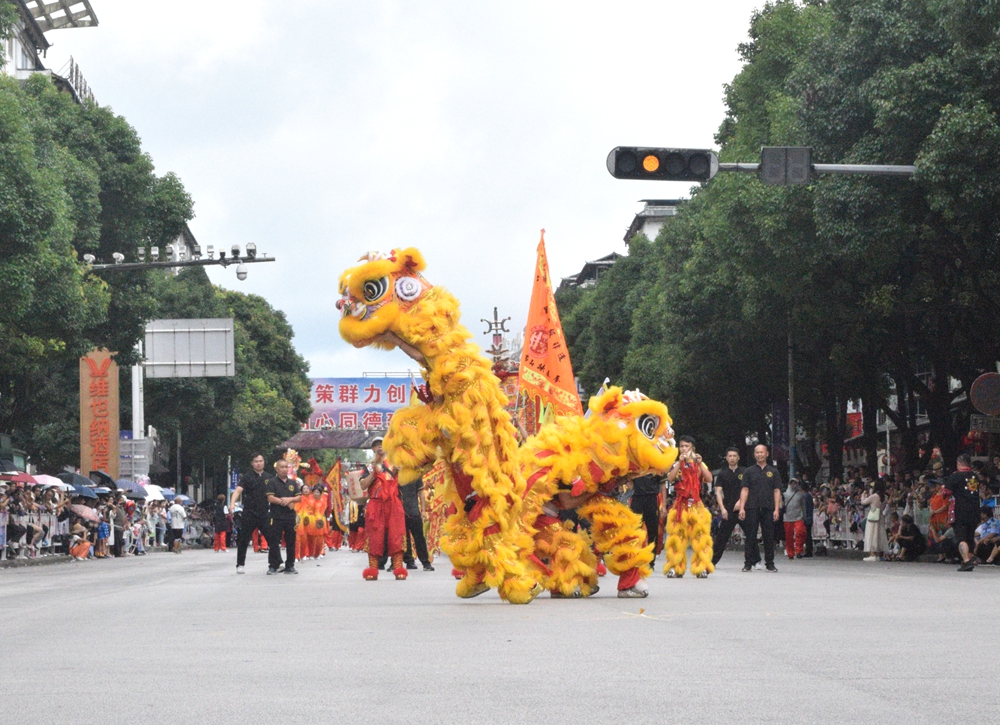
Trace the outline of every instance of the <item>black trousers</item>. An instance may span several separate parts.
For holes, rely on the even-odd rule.
[[[634,494],[631,499],[630,506],[631,510],[641,516],[647,533],[647,544],[654,543],[654,562],[656,551],[655,546],[657,542],[659,526],[659,511],[657,494]]]
[[[775,541],[774,532],[773,509],[761,508],[749,508],[746,510],[745,523],[746,544],[745,551],[745,565],[752,566],[761,561],[757,537],[758,526],[761,529],[764,547],[764,560],[766,565],[773,566]]]
[[[259,529],[263,535],[267,538],[267,529],[269,525],[268,515],[247,511],[246,509],[242,512],[237,535],[237,566],[244,566],[245,564],[247,549],[252,540],[252,534],[255,529]]]
[[[112,553],[114,557],[121,557],[124,553],[124,533],[122,528],[114,527],[115,542],[112,546]]]
[[[717,564],[721,559],[732,534],[738,524],[745,533],[746,527],[745,522],[740,522],[738,516],[738,512],[728,509],[728,519],[724,519],[720,520],[718,529],[715,537],[713,541],[713,564]]]
[[[426,567],[430,565],[430,561],[427,549],[426,541],[423,528],[423,521],[421,516],[405,516],[406,533],[406,549],[404,555],[404,562],[409,563],[414,561],[413,553],[414,543],[416,550],[416,554],[422,565]]]
[[[286,569],[294,568],[296,547],[296,521],[294,517],[283,517],[279,519],[271,518],[269,525],[265,527],[265,537],[268,542],[268,556],[269,568],[277,569],[282,564],[281,549],[282,534],[283,534],[286,548],[284,564]]]
[[[806,521],[806,529],[805,550],[804,555],[808,558],[814,556],[812,529],[812,519]]]

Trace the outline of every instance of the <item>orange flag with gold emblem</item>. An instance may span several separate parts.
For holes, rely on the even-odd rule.
[[[519,369],[519,387],[525,427],[530,435],[536,433],[540,424],[555,415],[582,415],[582,408],[552,288],[544,242],[544,229],[538,247],[533,287]]]

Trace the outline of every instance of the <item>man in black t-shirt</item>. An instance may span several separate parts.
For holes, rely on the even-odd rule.
[[[980,505],[979,488],[980,480],[972,469],[969,455],[962,454],[957,457],[957,471],[949,476],[945,485],[954,498],[954,519],[952,526],[963,562],[958,571],[973,571],[975,564],[972,554],[975,544],[975,530],[978,526]]]
[[[268,480],[266,487],[267,499],[269,503],[268,552],[269,566],[267,574],[276,574],[282,563],[281,550],[282,535],[286,546],[284,574],[297,574],[295,567],[296,533],[296,516],[295,505],[301,498],[297,482],[293,479],[288,478],[288,462],[280,458],[275,464],[276,476]]]
[[[767,463],[769,452],[767,445],[759,444],[754,448],[755,464],[744,468],[740,501],[739,519],[745,522],[746,543],[744,572],[749,572],[761,561],[757,539],[758,526],[761,530],[764,546],[764,558],[767,571],[777,572],[774,562],[774,522],[778,521],[780,515],[781,499],[781,478],[777,470]]]
[[[654,543],[654,558],[650,565],[655,569],[655,558],[657,551],[660,507],[658,505],[658,495],[665,494],[665,484],[663,479],[652,474],[647,474],[633,479],[633,493],[630,503],[630,507],[632,511],[642,516],[647,535],[647,544]]]
[[[236,503],[242,499],[242,509],[237,537],[237,574],[243,574],[247,548],[254,530],[258,530],[267,538],[268,518],[268,505],[265,490],[267,480],[263,474],[265,462],[263,454],[255,453],[251,458],[251,471],[242,475],[230,499],[230,512],[235,512]]]
[[[724,551],[733,531],[737,525],[743,526],[738,516],[740,508],[740,499],[742,488],[743,468],[739,466],[740,457],[739,450],[731,446],[726,453],[726,466],[716,473],[714,477],[716,498],[722,519],[713,542],[713,565],[717,564],[722,558]]]

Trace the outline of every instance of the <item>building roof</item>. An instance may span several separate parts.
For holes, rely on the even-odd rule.
[[[90,0],[22,0],[23,4],[29,11],[42,32],[68,27],[90,27],[98,25],[98,20],[90,4]]]
[[[292,448],[296,450],[336,449],[367,449],[371,447],[371,442],[374,438],[384,436],[386,431],[382,430],[332,429],[328,430],[305,430],[301,431],[288,440],[280,444],[278,448]]]
[[[643,209],[636,214],[624,237],[626,246],[631,240],[642,228],[647,221],[664,220],[677,214],[677,208],[686,200],[682,199],[641,199],[644,204]]]
[[[50,44],[43,34],[44,32],[36,20],[28,2],[24,0],[14,0],[14,4],[16,5],[24,23],[24,32],[31,44],[35,47],[36,51],[46,51],[50,46]]]
[[[574,275],[562,278],[560,286],[564,287],[587,286],[587,283],[591,283],[596,282],[603,273],[605,271],[616,263],[618,259],[625,256],[613,251],[612,253],[596,260],[586,262],[581,271]]]

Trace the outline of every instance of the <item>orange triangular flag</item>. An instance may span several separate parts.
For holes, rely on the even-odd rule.
[[[543,228],[537,250],[537,260],[519,371],[519,388],[526,404],[537,414],[529,417],[535,425],[527,426],[529,434],[535,433],[541,422],[550,419],[551,415],[582,414],[581,402],[577,391],[570,359],[552,289],[545,249]]]

